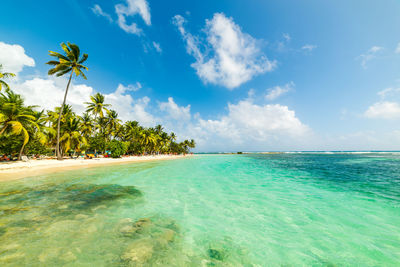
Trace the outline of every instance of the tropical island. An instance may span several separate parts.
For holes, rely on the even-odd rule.
[[[86,159],[110,157],[115,158],[130,155],[144,156],[149,155],[173,155],[188,154],[195,145],[195,140],[185,140],[181,142],[176,141],[177,137],[173,132],[169,133],[165,132],[162,125],[147,128],[142,126],[136,121],[129,121],[123,122],[118,118],[118,114],[106,100],[103,94],[98,93],[90,97],[90,101],[85,103],[87,107],[86,112],[82,114],[76,114],[70,105],[66,104],[69,86],[74,75],[81,76],[86,79],[84,72],[88,68],[83,65],[88,58],[87,54],[80,55],[80,50],[78,45],[61,43],[64,54],[50,51],[50,55],[58,59],[47,62],[53,67],[47,74],[59,76],[70,75],[66,86],[65,95],[61,107],[57,107],[53,110],[44,110],[37,106],[25,106],[23,97],[13,92],[6,80],[15,76],[15,74],[4,71],[0,68],[0,114],[0,161],[21,160],[26,155],[25,160],[30,159],[55,158],[59,159],[81,157]]]

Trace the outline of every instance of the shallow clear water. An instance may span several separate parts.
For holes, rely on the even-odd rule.
[[[0,184],[0,266],[233,266],[400,266],[400,154],[383,154],[262,154],[240,155],[204,155],[178,160],[90,168],[40,176]]]

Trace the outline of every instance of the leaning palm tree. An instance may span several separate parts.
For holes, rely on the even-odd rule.
[[[9,90],[9,85],[2,79],[12,78],[10,77],[15,77],[15,74],[13,73],[2,72],[3,67],[1,63],[0,66],[0,90],[1,92],[3,86],[6,90]]]
[[[25,146],[28,142],[30,137],[28,131],[29,127],[34,127],[38,130],[41,130],[36,121],[33,110],[34,106],[25,107],[23,100],[20,96],[14,93],[10,90],[6,90],[6,94],[1,94],[2,99],[0,109],[0,136],[4,134],[11,135],[22,135],[23,139],[23,142],[18,158],[20,161]]]
[[[49,55],[54,57],[59,60],[50,61],[46,63],[55,67],[49,70],[48,73],[50,75],[54,75],[54,74],[58,77],[70,73],[70,76],[67,85],[62,105],[59,114],[57,125],[57,142],[56,146],[57,158],[59,160],[63,160],[60,151],[60,132],[61,114],[66,101],[69,86],[74,72],[76,76],[82,75],[83,78],[86,79],[86,77],[82,70],[89,70],[86,66],[82,65],[87,59],[89,55],[85,54],[80,58],[80,50],[78,46],[74,44],[68,42],[67,45],[65,43],[61,43],[61,47],[65,53],[65,55],[55,52],[49,50]]]

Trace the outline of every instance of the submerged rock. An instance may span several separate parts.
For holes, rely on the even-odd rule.
[[[152,256],[153,255],[154,247],[153,243],[151,239],[146,238],[144,239],[140,239],[130,244],[125,252],[121,257],[122,260],[129,263],[134,264],[143,264],[147,262]]]
[[[215,249],[210,248],[209,250],[208,248],[208,254],[211,259],[214,259],[220,261],[224,260],[224,255],[222,251]]]
[[[136,233],[141,234],[145,232],[150,228],[154,226],[149,218],[143,218],[133,223],[131,219],[130,218],[126,218],[126,219],[121,220],[119,232],[125,236],[129,236],[131,237],[135,235]]]
[[[177,228],[175,224],[171,220],[167,220],[158,218],[143,218],[134,222],[128,218],[120,221],[118,231],[125,237],[129,237],[128,240],[132,240],[125,252],[121,255],[121,260],[127,264],[135,266],[150,265],[154,263],[158,264],[165,261],[169,250],[176,246],[176,242],[177,232],[170,228]]]
[[[111,202],[121,199],[134,198],[140,197],[143,194],[133,186],[123,186],[115,184],[105,184],[101,185],[91,184],[75,184],[71,185],[65,184],[45,184],[32,187],[28,187],[18,190],[0,193],[3,199],[7,202],[8,206],[4,207],[0,207],[0,215],[11,215],[28,211],[41,206],[47,203],[48,210],[41,210],[41,215],[50,215],[53,217],[58,215],[63,216],[67,216],[74,213],[91,212],[96,211],[96,208],[107,208]]]

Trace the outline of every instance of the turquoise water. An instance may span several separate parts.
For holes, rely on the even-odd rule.
[[[203,155],[177,160],[89,168],[0,183],[0,266],[400,266],[400,154],[393,153],[361,154],[304,154]]]

